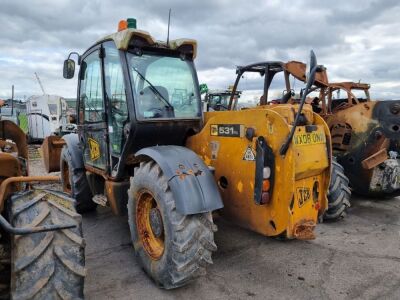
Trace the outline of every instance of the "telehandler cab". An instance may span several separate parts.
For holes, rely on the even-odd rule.
[[[44,189],[32,189],[27,183],[38,182],[60,181],[60,177],[50,176],[28,176],[28,150],[25,133],[12,121],[4,120],[0,122],[0,299],[83,299],[83,294],[85,271],[84,265],[85,261],[84,254],[85,241],[82,237],[81,216],[76,213],[74,205],[75,201],[63,193]]]
[[[167,42],[156,41],[148,32],[136,29],[136,20],[120,21],[119,31],[100,40],[81,55],[77,55],[79,64],[77,113],[78,133],[67,135],[62,138],[51,137],[44,141],[43,148],[45,164],[48,171],[61,170],[63,189],[76,199],[79,212],[94,209],[96,204],[109,205],[115,214],[128,214],[131,237],[137,258],[144,269],[159,286],[169,289],[181,286],[204,273],[206,266],[212,263],[211,255],[217,248],[214,241],[215,226],[212,217],[212,211],[219,210],[233,222],[267,236],[280,236],[288,238],[309,239],[314,238],[313,230],[319,217],[326,210],[330,168],[330,137],[328,128],[322,119],[307,107],[300,114],[302,105],[290,105],[254,110],[212,112],[203,114],[197,76],[194,64],[197,48],[196,40],[180,39]],[[64,78],[73,78],[75,69],[75,61],[69,58],[64,62]],[[311,85],[317,66],[313,60],[309,81]],[[283,143],[287,149],[284,153],[278,153]]]

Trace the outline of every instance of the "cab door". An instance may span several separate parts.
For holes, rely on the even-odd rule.
[[[107,142],[108,138],[107,132],[106,105],[104,98],[103,62],[100,54],[103,52],[101,46],[98,46],[82,59],[79,78],[78,105],[78,130],[81,146],[83,149],[85,166],[94,172],[100,174],[109,173],[108,166],[108,159],[109,155]]]

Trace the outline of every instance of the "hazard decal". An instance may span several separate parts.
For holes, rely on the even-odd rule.
[[[97,160],[100,156],[100,147],[99,143],[95,140],[91,138],[89,138],[88,141],[90,153],[90,159],[93,161]]]
[[[254,153],[251,147],[252,146],[248,146],[245,151],[243,158],[243,160],[248,161],[255,161],[256,158]]]

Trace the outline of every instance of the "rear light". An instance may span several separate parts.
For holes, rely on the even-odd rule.
[[[263,180],[262,188],[262,192],[268,192],[270,188],[270,182],[267,178],[267,180]]]
[[[269,204],[272,200],[272,196],[274,185],[274,179],[275,159],[273,151],[271,147],[267,143],[264,138],[261,136],[257,138],[256,151],[256,159],[254,195],[254,199],[257,204]]]
[[[261,200],[261,204],[268,204],[270,201],[270,194],[267,192],[263,192],[262,195]]]
[[[263,178],[265,179],[269,179],[271,175],[271,169],[268,167],[264,167],[263,172]]]

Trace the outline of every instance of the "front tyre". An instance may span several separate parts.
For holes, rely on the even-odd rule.
[[[128,211],[131,236],[136,255],[141,265],[148,275],[162,288],[171,289],[182,286],[204,274],[207,266],[212,263],[211,255],[217,248],[214,242],[214,234],[216,227],[213,222],[211,212],[191,215],[182,215],[176,210],[174,198],[167,181],[160,168],[153,160],[148,162],[142,162],[131,181],[131,186],[129,192]]]
[[[63,191],[68,194],[75,199],[76,203],[76,210],[80,214],[96,210],[97,204],[92,201],[92,193],[88,181],[86,177],[86,171],[84,168],[78,169],[73,169],[72,159],[72,155],[69,150],[67,146],[64,146],[61,153],[60,160],[61,182]]]

